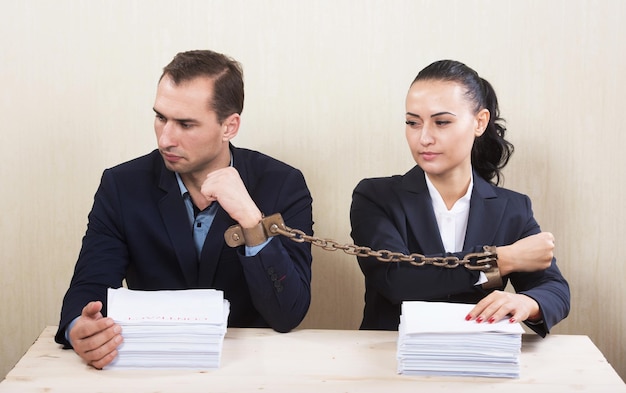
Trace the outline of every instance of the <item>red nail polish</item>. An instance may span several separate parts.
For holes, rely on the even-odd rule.
[[[479,323],[483,322],[483,318],[479,316],[479,317],[476,318],[476,322]]]
[[[511,323],[515,323],[516,321],[516,319],[512,317],[512,318],[509,319],[510,324]]]
[[[493,323],[495,322],[495,318],[494,317],[490,317],[488,320],[489,323]]]
[[[466,321],[470,321],[472,318],[470,314],[469,314],[467,315],[466,315],[465,319]]]

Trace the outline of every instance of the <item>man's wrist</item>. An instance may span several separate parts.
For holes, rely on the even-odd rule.
[[[240,225],[234,225],[228,228],[224,234],[225,242],[231,247],[235,247],[243,245],[250,247],[256,246],[264,243],[269,238],[278,235],[280,230],[285,230],[286,227],[279,212],[270,216],[262,218],[253,228],[245,228]]]
[[[236,221],[238,222],[242,229],[251,229],[257,227],[258,225],[264,217],[264,216],[258,209],[257,211],[244,216],[244,217]]]
[[[253,247],[261,244],[265,242],[268,238],[267,234],[265,233],[265,229],[263,225],[262,220],[259,220],[257,224],[251,227],[246,227],[242,226],[243,237],[245,241],[245,245],[249,247]]]
[[[73,347],[70,336],[70,332],[72,328],[73,328],[80,316],[75,318],[66,326],[65,333],[64,335],[67,342]]]

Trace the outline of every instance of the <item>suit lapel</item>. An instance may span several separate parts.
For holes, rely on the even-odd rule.
[[[472,247],[478,245],[493,245],[501,221],[507,204],[506,199],[498,198],[491,185],[474,172],[474,185],[470,205],[470,211],[464,244],[464,248]]]
[[[224,234],[228,227],[237,223],[219,205],[216,214],[212,223],[201,252],[199,271],[199,284],[203,287],[214,287],[215,274],[222,255],[222,250],[225,244]],[[245,168],[241,165],[243,161],[240,157],[240,150],[229,144],[233,161],[233,165],[237,170],[247,189],[250,189],[247,179],[247,174]],[[235,257],[237,250],[232,250]]]
[[[165,169],[161,162],[161,172],[159,186],[166,193],[159,202],[159,208],[167,231],[181,267],[186,282],[189,287],[197,287],[197,258],[187,211],[180,193],[180,189],[176,180],[174,173]]]
[[[425,180],[423,171],[417,166],[404,175],[401,182],[399,195],[402,206],[407,218],[408,225],[407,237],[412,233],[420,248],[419,252],[425,255],[440,254],[444,252],[444,249],[432,207],[432,203]],[[410,239],[407,239],[409,245],[413,243]],[[414,253],[415,250],[408,250]]]
[[[201,252],[199,271],[199,284],[203,287],[212,287],[214,283],[215,274],[223,247],[225,243],[224,234],[229,226],[235,224],[234,220],[220,207],[218,207],[216,214],[212,223]]]
[[[432,203],[423,172],[417,165],[403,177],[399,194],[403,209],[407,217],[408,227],[412,232],[423,254],[427,255],[440,254],[445,252],[432,207]],[[472,193],[468,223],[464,244],[464,249],[478,245],[493,245],[503,216],[506,208],[506,199],[498,198],[490,184],[474,172],[474,187]],[[406,240],[411,244],[410,238]]]

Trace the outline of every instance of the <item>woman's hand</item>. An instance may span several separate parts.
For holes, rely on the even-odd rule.
[[[519,240],[508,246],[497,247],[498,261],[498,267],[502,276],[514,272],[530,272],[544,270],[550,266],[554,255],[555,241],[554,236],[548,232],[542,232]]]
[[[494,291],[479,302],[469,313],[466,317],[466,320],[475,320],[479,323],[484,322],[493,323],[508,317],[511,323],[528,320],[533,321],[539,321],[542,317],[538,303],[530,297],[523,294],[518,294],[502,291]]]

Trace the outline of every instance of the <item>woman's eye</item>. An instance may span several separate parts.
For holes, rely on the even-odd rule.
[[[419,124],[415,121],[407,120],[406,119],[405,124],[413,128],[417,127],[418,125]]]
[[[444,120],[439,120],[441,121],[436,121],[436,124],[439,126],[444,126],[451,123],[450,121]]]

